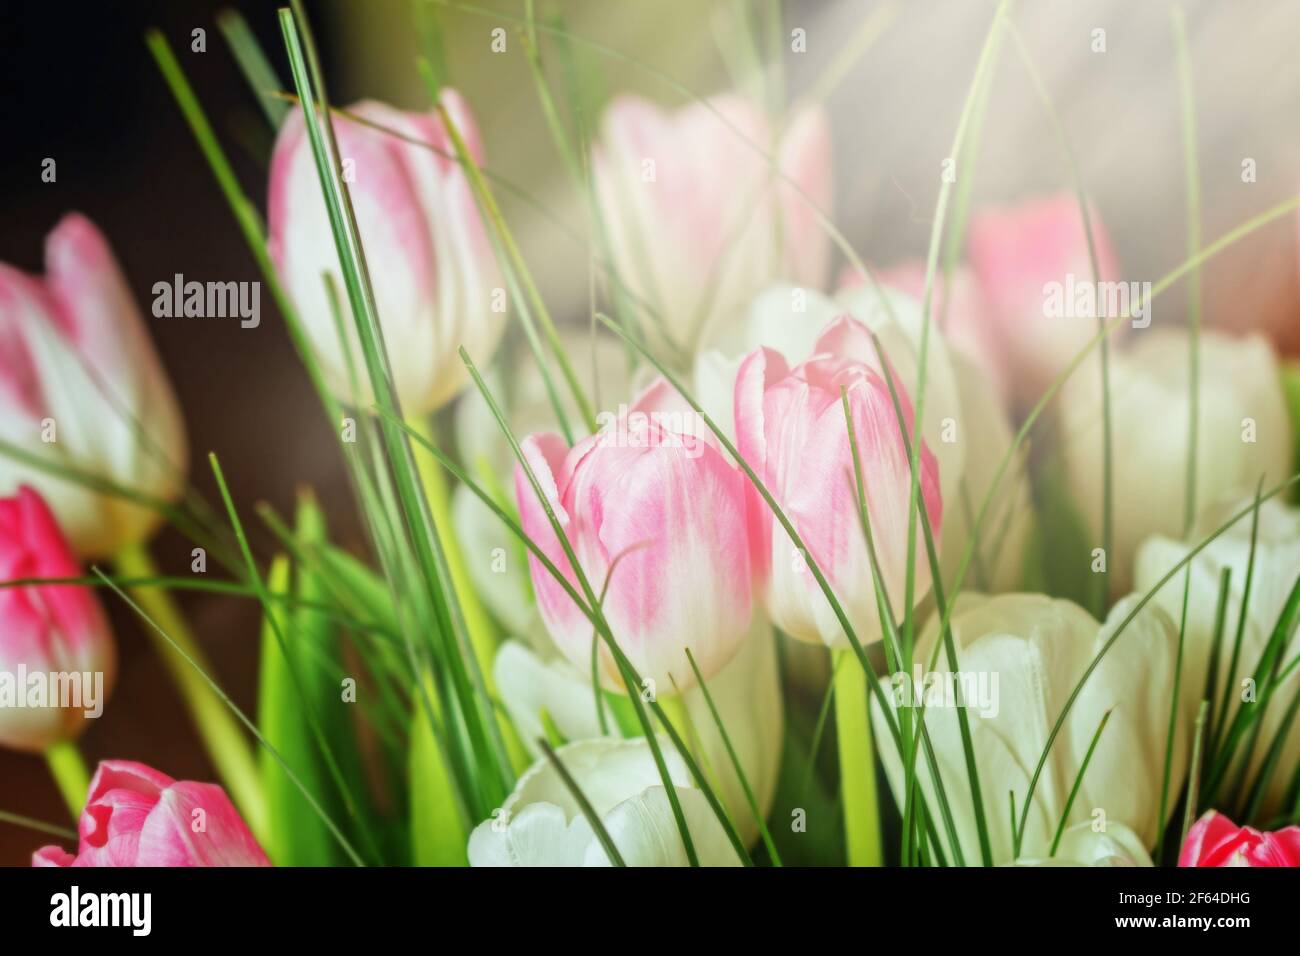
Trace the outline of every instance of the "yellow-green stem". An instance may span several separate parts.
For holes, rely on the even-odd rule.
[[[231,797],[255,836],[265,842],[267,811],[256,762],[250,742],[231,711],[194,666],[152,627],[144,627],[184,700],[211,760]],[[142,585],[129,588],[132,596],[176,645],[210,676],[213,672],[180,610],[167,590],[158,586]],[[120,550],[114,560],[115,568],[124,577],[158,577],[158,571],[145,545],[132,544]]]
[[[492,623],[471,582],[451,519],[447,481],[441,463],[419,443],[412,442],[412,451],[440,544],[445,555],[455,595],[463,617],[473,651],[489,694],[496,698],[496,689],[492,674],[492,666],[497,644]],[[522,772],[532,763],[510,722],[498,713],[498,722],[512,764],[517,772]],[[422,418],[413,416],[406,420],[412,431],[431,444],[435,444],[432,431]]]
[[[90,776],[83,759],[75,743],[71,741],[61,741],[50,746],[45,752],[45,758],[51,773],[70,811],[74,821],[78,819],[84,806],[89,788]]]
[[[872,738],[867,709],[867,680],[860,664],[851,650],[840,650],[835,656],[849,658],[835,661],[834,696],[841,781],[841,790],[846,837],[847,857],[850,866],[880,866],[882,862],[881,842]]]

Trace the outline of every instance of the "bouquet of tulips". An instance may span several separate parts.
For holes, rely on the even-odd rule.
[[[1300,427],[1300,369],[1267,336],[1202,325],[1197,287],[1221,250],[1300,206],[1293,198],[1208,241],[1194,222],[1186,258],[1152,281],[1128,281],[1061,128],[1063,188],[998,207],[974,201],[968,175],[997,57],[1028,57],[1007,2],[997,5],[938,185],[930,243],[922,259],[869,265],[835,224],[830,119],[815,98],[786,106],[773,70],[711,97],[666,85],[664,103],[556,79],[592,74],[608,54],[529,2],[512,14],[467,7],[497,51],[527,58],[541,111],[582,222],[555,228],[585,251],[590,268],[568,278],[588,308],[555,315],[499,202],[515,185],[492,171],[471,103],[435,50],[417,64],[431,107],[409,113],[375,101],[334,105],[302,8],[280,10],[285,55],[261,49],[235,13],[220,23],[275,136],[268,183],[241,183],[166,37],[153,32],[147,43],[249,248],[334,432],[369,546],[344,548],[309,491],[290,518],[233,499],[216,453],[207,458],[220,500],[206,500],[188,483],[184,420],[105,235],[73,213],[48,235],[43,276],[0,267],[0,745],[44,754],[78,827],[2,817],[55,832],[32,846],[35,865],[529,865],[1300,866],[1300,530],[1295,453]],[[129,604],[188,707],[171,732],[197,734],[218,779],[191,783],[127,758],[86,767],[75,740],[89,719],[113,720],[114,643],[102,601]],[[230,701],[176,600],[188,588],[261,604],[257,706]],[[754,54],[799,40],[773,3],[761,17],[740,3]],[[191,540],[191,565],[163,574],[148,545],[164,523]],[[202,309],[212,290],[161,286],[155,306]],[[1189,286],[1189,314],[1152,319],[1152,304],[1179,282]],[[280,543],[276,553],[254,553],[247,528],[256,520]],[[453,4],[415,4],[430,38]]]

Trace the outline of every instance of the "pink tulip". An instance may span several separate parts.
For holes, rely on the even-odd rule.
[[[1291,826],[1272,832],[1262,832],[1249,827],[1238,827],[1224,815],[1214,811],[1208,811],[1189,830],[1179,858],[1179,867],[1300,867],[1300,826]]]
[[[49,234],[45,247],[46,275],[34,277],[0,263],[0,438],[54,464],[105,478],[155,498],[172,499],[179,495],[184,482],[185,436],[180,413],[130,291],[103,235],[84,217],[70,213]],[[37,487],[54,510],[66,534],[82,556],[104,556],[146,539],[162,520],[158,512],[110,494],[104,494],[0,454],[0,494],[13,492],[22,483]]]
[[[708,331],[737,316],[765,286],[780,279],[817,289],[826,279],[831,246],[809,201],[826,210],[831,200],[831,145],[827,117],[819,108],[796,113],[778,140],[763,112],[747,101],[731,94],[668,112],[648,101],[626,95],[615,100],[605,114],[601,139],[593,159],[594,182],[608,229],[614,263],[623,282],[658,313],[662,323],[648,323],[679,349],[692,354],[702,345]],[[776,175],[763,156],[770,152],[789,184]]]
[[[55,846],[47,846],[33,853],[33,866],[118,867],[271,866],[269,861],[222,788],[214,784],[177,781],[139,762],[111,760],[101,762],[91,783],[86,805],[79,822],[80,850],[75,856]]]
[[[72,585],[33,585],[0,588],[0,683],[0,745],[37,752],[81,732],[87,715],[99,716],[113,679],[116,665],[115,647],[105,615],[89,587]],[[49,508],[37,493],[24,485],[14,497],[0,499],[0,580],[79,577],[82,572]],[[46,687],[44,698],[30,698],[34,680]],[[17,697],[7,700],[4,682],[8,687]],[[66,692],[50,677],[58,674]]]
[[[426,413],[455,398],[468,379],[456,349],[462,345],[482,364],[497,344],[505,320],[505,287],[467,176],[456,161],[451,138],[436,114],[405,113],[378,102],[365,100],[348,111],[397,135],[345,118],[335,118],[334,127],[372,283],[380,322],[399,399],[406,414]],[[283,124],[274,149],[269,188],[268,214],[270,254],[305,327],[329,385],[342,400],[365,404],[371,400],[363,353],[355,328],[303,115],[296,109]],[[462,97],[447,89],[442,102],[477,163],[483,161],[478,129]],[[353,396],[345,351],[335,324],[322,273],[332,277],[362,395]]]
[[[1096,313],[1080,316],[1069,310],[1065,315],[1050,314],[1048,283],[1058,283],[1063,289],[1071,276],[1076,286],[1094,280],[1083,221],[1075,195],[1064,193],[1011,206],[982,208],[972,218],[969,233],[969,259],[989,306],[989,316],[1010,367],[1012,381],[1022,404],[1034,402],[1096,334]],[[1090,217],[1101,282],[1116,281],[1118,269],[1115,253],[1099,215],[1092,209]]]
[[[660,694],[691,688],[696,680],[684,652],[689,648],[707,680],[732,658],[746,635],[751,615],[751,580],[745,516],[744,477],[702,433],[692,414],[661,379],[596,433],[569,449],[559,436],[545,432],[526,439],[523,448],[596,595],[608,586],[602,607],[617,643],[643,678],[653,680]],[[585,673],[590,671],[593,633],[590,622],[540,562],[530,554],[531,576],[542,618],[560,650]],[[516,489],[523,527],[582,595],[577,579],[522,468],[516,468]],[[598,650],[602,680],[612,689],[623,687],[615,661],[602,642]]]
[[[742,363],[735,385],[735,420],[739,452],[760,477],[789,518],[838,597],[859,639],[864,642],[881,636],[869,556],[859,517],[852,453],[841,398],[841,387],[847,390],[864,482],[868,511],[884,586],[896,614],[902,614],[905,587],[910,469],[891,396],[867,329],[846,315],[833,321],[820,335],[811,358],[791,369],[782,354],[764,347],[753,352]],[[748,494],[753,560],[758,578],[766,584],[767,607],[774,623],[796,638],[844,648],[848,641],[806,561],[752,486]],[[920,491],[937,542],[940,532],[942,509],[937,461],[923,442],[920,454]],[[918,521],[914,597],[919,601],[928,590],[930,577]],[[894,377],[910,436],[912,427],[911,400]]]

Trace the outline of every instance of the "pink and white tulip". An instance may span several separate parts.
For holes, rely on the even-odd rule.
[[[841,400],[841,387],[847,390],[882,583],[896,612],[901,613],[906,578],[910,467],[885,374],[865,326],[846,316],[832,322],[818,339],[811,358],[792,368],[781,354],[765,347],[752,352],[742,364],[735,385],[735,420],[739,451],[777,500],[835,592],[855,632],[864,643],[881,637],[870,559],[859,519],[853,456]],[[848,647],[847,638],[803,556],[753,487],[746,485],[755,574],[765,585],[768,610],[774,622],[793,637],[837,647]],[[936,541],[941,532],[942,508],[938,464],[924,440],[920,450],[920,492]],[[918,602],[928,591],[931,576],[918,521],[914,597]],[[910,399],[895,375],[895,384],[910,435],[913,417]]]
[[[37,278],[0,262],[0,438],[52,463],[104,478],[155,498],[174,499],[184,486],[185,438],[181,414],[125,280],[102,233],[85,217],[71,213],[46,237],[46,274]],[[104,494],[0,454],[0,494],[12,494],[22,483],[34,486],[48,500],[69,539],[82,556],[104,556],[147,538],[161,521],[157,512],[114,495]]]
[[[1052,283],[1092,283],[1094,278],[1083,221],[1075,195],[1063,193],[1006,207],[987,207],[973,214],[968,238],[969,259],[989,307],[989,318],[1008,365],[1012,385],[1020,403],[1033,403],[1097,333],[1096,315],[1049,315],[1047,284]],[[1117,280],[1117,257],[1100,218],[1093,209],[1090,218],[1101,283]]]
[[[272,865],[223,790],[214,784],[179,781],[135,761],[110,760],[101,762],[93,778],[79,824],[79,850],[75,855],[55,846],[47,846],[33,853],[33,866],[94,867],[260,867]]]
[[[363,101],[348,110],[367,121],[397,132],[402,138],[346,118],[335,118],[334,128],[373,286],[378,313],[398,396],[405,414],[429,413],[456,396],[468,380],[457,350],[463,344],[477,360],[484,363],[498,342],[505,320],[505,286],[467,177],[455,159],[450,137],[437,114],[406,113],[376,101]],[[295,108],[281,128],[272,159],[268,207],[270,254],[304,325],[331,389],[343,400],[365,405],[371,400],[371,392],[302,112]],[[450,89],[443,94],[443,104],[476,161],[484,157],[477,127],[463,99]],[[351,356],[357,367],[362,395],[353,396],[346,354],[335,324],[323,276],[326,272],[335,284]]]
[[[77,674],[81,681],[78,698],[63,708],[58,700],[46,700],[43,706],[13,706],[0,695],[0,745],[37,752],[81,732],[88,712],[101,711],[116,672],[116,649],[102,606],[88,587],[72,585],[35,585],[0,589],[0,673],[14,678],[14,690],[21,695],[28,689],[15,676],[22,668],[28,675]],[[0,499],[0,582],[37,578],[64,578],[81,576],[81,569],[48,506],[36,492],[25,485],[12,497]]]
[[[1189,830],[1179,858],[1179,867],[1300,867],[1300,826],[1291,826],[1272,832],[1262,832],[1249,827],[1239,827],[1226,816],[1215,811],[1208,811]]]
[[[624,284],[659,313],[663,326],[647,321],[682,352],[694,354],[718,325],[734,319],[767,284],[780,279],[815,288],[822,286],[829,266],[830,244],[808,199],[824,210],[831,200],[831,147],[828,119],[821,109],[808,109],[793,116],[779,139],[770,122],[754,104],[730,94],[668,112],[645,100],[625,95],[613,101],[604,116],[602,136],[592,161],[595,187],[608,228],[613,262]],[[787,182],[776,176],[761,152],[770,150]]]
[[[596,595],[609,583],[602,607],[616,641],[643,679],[653,680],[659,694],[688,689],[697,683],[684,651],[690,649],[707,681],[738,652],[749,628],[752,600],[743,475],[703,436],[692,415],[660,379],[597,433],[568,448],[560,436],[545,432],[525,439],[523,449]],[[559,650],[584,673],[590,672],[593,634],[589,620],[538,560],[530,554],[530,571],[540,614]],[[581,595],[576,576],[521,466],[514,477],[522,526]],[[598,652],[601,681],[611,688],[624,687],[614,658],[601,641]]]

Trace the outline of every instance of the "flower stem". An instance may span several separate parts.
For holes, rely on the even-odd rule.
[[[74,741],[66,740],[53,744],[45,750],[45,759],[52,775],[70,811],[74,821],[78,819],[85,804],[90,782],[90,776],[81,754]]]
[[[456,599],[459,604],[474,654],[488,692],[495,698],[497,692],[492,673],[492,666],[497,644],[492,623],[474,588],[467,571],[463,554],[453,528],[449,504],[449,491],[442,467],[434,456],[418,442],[412,442],[412,451],[438,537],[445,555]],[[498,722],[512,764],[518,773],[528,768],[531,761],[508,720],[498,714]],[[407,426],[422,439],[434,445],[432,430],[422,418],[412,416],[407,419]]]
[[[231,712],[198,671],[152,628],[145,628],[157,652],[170,673],[193,719],[214,766],[253,833],[265,842],[267,813],[256,762],[249,742]],[[129,589],[133,597],[166,634],[208,674],[213,672],[169,591],[157,586],[136,586]],[[122,576],[149,578],[159,576],[156,566],[145,545],[131,544],[120,550],[113,560],[116,568]]]
[[[867,688],[866,677],[857,659],[841,660],[837,658],[853,657],[852,650],[835,651],[834,696],[848,865],[853,866],[882,866],[882,854],[872,738],[867,711]]]

